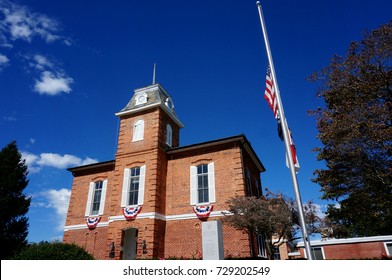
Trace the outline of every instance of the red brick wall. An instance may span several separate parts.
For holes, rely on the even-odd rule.
[[[101,228],[97,228],[93,230],[86,229],[65,231],[64,236],[64,241],[62,242],[76,244],[82,247],[88,252],[93,255],[95,259],[107,259],[109,254],[109,244],[107,240],[107,235],[108,227],[103,227]]]
[[[322,247],[323,249],[325,259],[331,260],[336,259],[364,259],[381,258],[381,256],[386,254],[385,248],[383,242],[364,242],[362,243],[336,244],[331,245],[319,246],[313,246],[316,247]],[[304,256],[304,250],[302,247],[300,250],[302,256]]]
[[[215,181],[216,203],[214,203],[214,211],[226,210],[227,206],[226,202],[232,197],[238,195],[244,195],[244,182],[242,166],[241,152],[238,146],[232,144],[229,146],[213,147],[210,149],[203,149],[195,150],[179,154],[172,155],[168,162],[167,179],[167,184],[166,188],[167,196],[167,200],[166,215],[175,215],[188,213],[192,213],[190,202],[190,166],[214,162],[215,174]]]
[[[204,222],[197,219],[190,219],[188,220],[167,221],[166,226],[165,257],[166,258],[194,258],[198,259],[202,258],[202,223]],[[226,258],[250,257],[250,247],[248,235],[229,226],[224,224],[222,228],[222,233],[224,241],[224,254]],[[209,219],[210,222],[215,219]]]
[[[366,243],[341,244],[336,245],[324,246],[324,254],[327,259],[347,259],[376,258],[380,258],[382,253],[386,254],[385,253],[385,249],[382,242],[370,242]]]

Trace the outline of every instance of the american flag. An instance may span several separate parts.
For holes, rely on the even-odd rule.
[[[278,125],[278,133],[279,137],[283,142],[283,133],[281,125],[281,121],[279,114],[278,108],[274,83],[271,73],[271,70],[269,64],[267,68],[266,81],[266,87],[264,95],[264,97],[267,101],[270,107],[274,114],[275,119],[277,119]],[[297,156],[295,146],[291,133],[290,129],[289,131],[290,150],[295,168],[295,170],[298,174],[300,167]],[[286,154],[286,164],[289,168],[288,160],[288,157]],[[287,127],[287,122],[286,125]]]
[[[265,90],[264,97],[267,101],[270,107],[274,114],[274,118],[278,118],[278,108],[276,98],[274,83],[271,73],[271,71],[270,66],[267,67],[266,84],[266,88]]]

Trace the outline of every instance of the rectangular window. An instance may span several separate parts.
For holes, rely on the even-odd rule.
[[[280,254],[280,250],[279,247],[274,247],[274,260],[280,260],[281,258]]]
[[[167,124],[166,129],[166,144],[171,147],[172,147],[172,128],[170,124]]]
[[[92,205],[91,215],[98,215],[100,206],[101,198],[102,193],[103,181],[99,181],[94,183],[94,191]]]
[[[314,247],[316,248],[311,248],[313,255],[313,259],[316,260],[324,260],[324,258],[323,251],[321,247]]]
[[[212,162],[208,164],[203,164],[196,166],[190,166],[190,198],[191,205],[203,204],[215,202],[215,178],[214,163]]]
[[[87,200],[86,208],[85,212],[85,216],[93,216],[102,215],[104,211],[105,201],[107,186],[107,179],[102,181],[90,182]]]
[[[121,203],[121,207],[133,206],[138,205],[143,205],[144,201],[145,174],[146,170],[146,166],[144,164],[143,166],[124,169],[124,178],[123,183]]]
[[[261,257],[266,258],[266,252],[265,241],[262,235],[258,234],[257,235],[257,239],[258,253],[258,257]]]
[[[140,168],[138,167],[134,167],[136,168],[131,168],[130,173],[130,183],[128,199],[128,205],[137,205],[138,203],[139,184],[140,176]]]
[[[208,178],[208,165],[204,164],[205,165],[201,165],[197,166],[197,172],[198,186],[197,191],[198,189],[198,203],[204,203],[209,202],[209,198],[208,191],[209,193]]]
[[[386,252],[388,256],[392,256],[392,243],[383,243],[385,244]]]

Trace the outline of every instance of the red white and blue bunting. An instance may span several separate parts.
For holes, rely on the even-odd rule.
[[[195,206],[194,205],[193,210],[199,219],[207,219],[212,211],[213,209],[213,205],[204,205],[202,206]]]
[[[86,220],[87,225],[89,229],[95,229],[98,223],[100,222],[101,218],[102,217],[88,217]]]
[[[126,207],[122,209],[123,214],[127,221],[128,220],[132,220],[136,219],[136,217],[140,212],[142,208],[142,206],[138,206],[134,207]]]

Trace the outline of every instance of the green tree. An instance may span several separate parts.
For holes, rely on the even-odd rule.
[[[1,246],[0,255],[1,259],[7,259],[27,245],[28,223],[28,218],[25,216],[29,209],[31,198],[28,198],[23,192],[28,184],[27,175],[28,174],[27,167],[24,160],[22,160],[15,141],[13,141],[0,151],[0,242]]]
[[[336,235],[340,237],[349,236],[366,236],[392,234],[392,76],[392,21],[375,30],[364,34],[363,39],[358,42],[352,42],[345,57],[334,56],[329,65],[311,76],[310,80],[319,82],[321,85],[316,94],[325,101],[325,108],[311,111],[317,118],[318,137],[324,146],[314,149],[318,154],[318,160],[326,162],[326,169],[315,169],[313,181],[321,185],[322,198],[336,201],[337,208],[334,204],[329,205],[326,213],[331,225],[338,230]]]
[[[30,244],[26,247],[20,252],[13,257],[13,259],[18,260],[94,260],[93,256],[77,245],[73,244],[68,244],[57,242],[49,243],[51,242],[43,241],[44,242]]]
[[[300,229],[298,214],[296,203],[292,199],[286,198],[279,194],[275,194],[267,190],[267,195],[258,198],[254,197],[239,196],[232,198],[228,201],[228,209],[230,213],[221,220],[237,229],[246,231],[250,234],[256,234],[262,236],[266,243],[266,249],[268,258],[273,260],[274,254],[274,247],[278,247],[284,243],[298,238],[297,234]],[[309,202],[304,207],[307,224],[308,234],[318,232],[319,219],[315,212],[315,207],[313,203]]]

